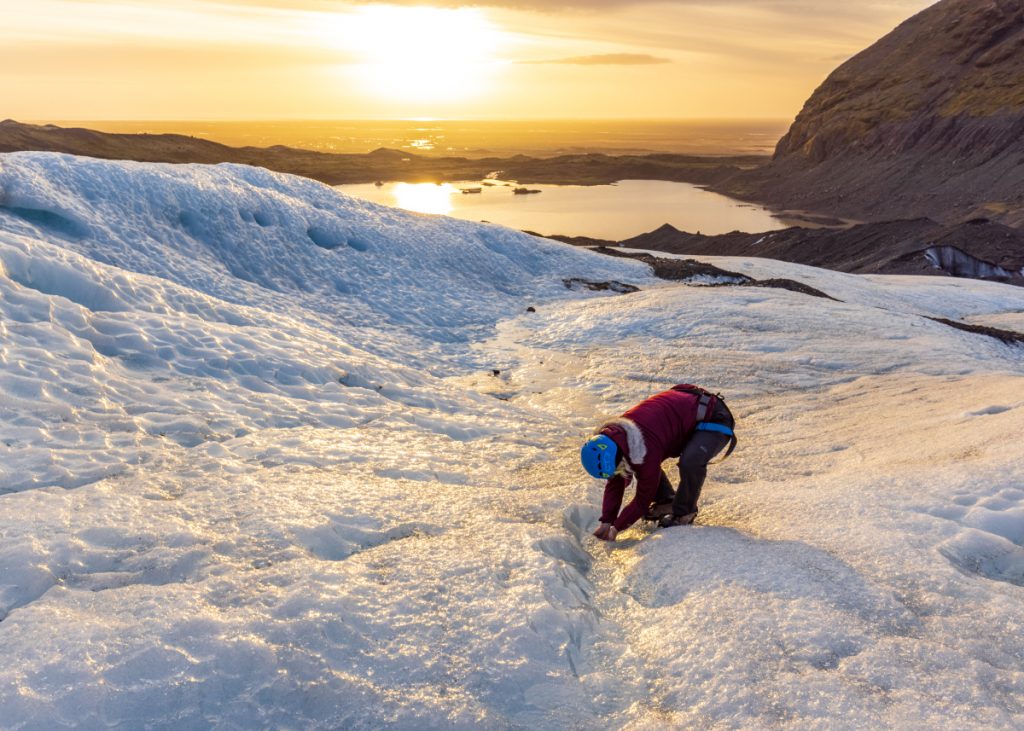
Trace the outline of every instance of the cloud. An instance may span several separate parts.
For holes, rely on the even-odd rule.
[[[32,41],[0,44],[0,69],[16,69],[19,76],[62,76],[78,78],[89,75],[105,75],[111,78],[121,78],[125,69],[125,58],[130,59],[133,70],[145,70],[155,78],[184,73],[236,73],[242,71],[265,72],[284,68],[306,70],[319,67],[354,63],[356,59],[341,52],[312,48],[276,47],[261,45],[155,42],[141,42],[133,40],[120,42],[69,43]]]
[[[590,66],[595,65],[607,65],[626,66],[651,65],[671,63],[670,59],[644,54],[618,53],[610,53],[571,57],[558,59],[523,61],[519,63],[528,64],[557,64]]]
[[[596,12],[648,5],[701,6],[711,8],[729,7],[770,10],[802,17],[807,13],[823,15],[856,13],[869,16],[878,5],[890,7],[905,7],[912,11],[921,10],[922,0],[866,0],[860,3],[849,3],[845,0],[187,0],[193,4],[219,5],[223,6],[240,5],[279,9],[317,11],[338,11],[355,5],[380,4],[408,6],[425,5],[442,8],[475,7],[488,7],[527,11],[540,11],[554,13],[568,11]],[[71,0],[80,3],[111,2],[113,0]]]

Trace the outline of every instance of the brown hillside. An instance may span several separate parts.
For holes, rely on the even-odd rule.
[[[737,177],[724,186],[730,192],[788,207],[813,209],[865,220],[926,216],[950,224],[983,215],[1013,225],[1024,225],[1024,0],[942,0],[909,20],[834,71],[806,103],[788,133],[779,141],[772,165]]]
[[[494,171],[500,171],[503,177],[523,183],[602,184],[630,178],[667,180],[709,185],[734,175],[737,171],[765,164],[769,159],[762,156],[738,156],[716,157],[664,154],[613,156],[601,154],[578,154],[544,158],[536,158],[519,155],[509,158],[424,157],[398,150],[380,149],[364,154],[337,154],[279,146],[265,148],[229,146],[193,137],[173,134],[115,134],[80,128],[64,128],[53,125],[34,125],[5,119],[0,124],[0,153],[22,151],[47,151],[102,158],[153,162],[210,164],[225,162],[253,165],[280,172],[305,176],[330,184],[363,183],[381,180],[399,180],[411,182],[478,180]]]

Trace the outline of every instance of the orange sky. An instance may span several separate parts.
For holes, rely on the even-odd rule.
[[[24,120],[178,119],[533,118],[791,118],[832,68],[932,2],[928,0],[671,0],[655,3],[633,0],[479,0],[472,6],[453,0],[425,4],[398,1],[389,5],[323,0],[0,0],[0,116]]]

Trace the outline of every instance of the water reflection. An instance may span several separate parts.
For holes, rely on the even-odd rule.
[[[667,222],[679,230],[709,234],[720,234],[732,231],[763,232],[779,229],[799,222],[774,217],[771,211],[757,205],[734,200],[690,184],[663,181],[625,180],[613,185],[586,186],[530,184],[529,189],[542,191],[540,195],[514,195],[517,184],[500,180],[477,180],[442,184],[424,183],[396,183],[343,185],[337,187],[345,193],[377,202],[419,212],[447,215],[475,221],[486,221],[545,234],[561,234],[620,240],[653,230]]]
[[[443,184],[427,183],[402,183],[394,184],[390,192],[394,199],[394,203],[397,207],[416,212],[447,215],[451,213],[453,209],[452,196],[460,191],[453,185],[448,183]]]

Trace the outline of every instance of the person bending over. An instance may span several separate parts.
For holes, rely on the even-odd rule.
[[[581,448],[581,462],[592,477],[606,480],[600,524],[594,534],[600,540],[615,541],[617,534],[642,518],[659,522],[660,528],[693,523],[698,511],[697,503],[706,475],[708,463],[728,444],[727,457],[735,447],[734,420],[722,397],[690,384],[680,384],[640,402],[618,418],[600,426]],[[679,485],[675,492],[661,465],[663,460],[678,457]],[[635,498],[620,511],[625,490],[635,478]]]

